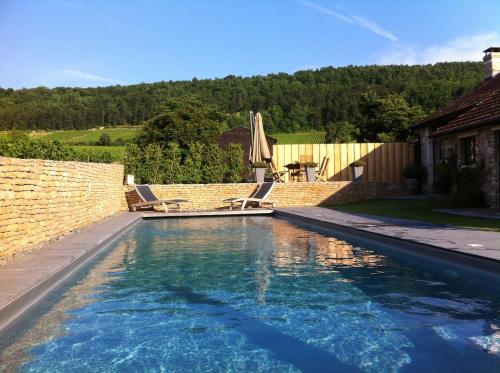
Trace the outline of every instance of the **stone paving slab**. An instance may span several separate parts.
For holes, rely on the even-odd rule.
[[[325,222],[366,231],[434,246],[458,252],[500,261],[500,233],[448,226],[393,218],[343,212],[320,207],[298,207],[296,208],[277,208],[276,211]]]
[[[82,229],[78,233],[70,235],[59,240],[49,243],[35,252],[31,255],[18,258],[0,267],[0,331],[21,314],[42,298],[52,289],[71,275],[96,254],[109,242],[120,233],[142,218],[142,214],[125,212],[116,215],[106,220],[98,222]]]

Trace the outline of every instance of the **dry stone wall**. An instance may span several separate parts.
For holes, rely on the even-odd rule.
[[[374,182],[356,182],[343,181],[339,182],[313,183],[301,182],[279,183],[275,185],[268,199],[276,201],[279,207],[314,206],[324,203],[337,203],[352,202],[375,198],[380,195],[392,193],[384,185]],[[156,196],[161,199],[168,199],[179,198],[188,200],[190,202],[182,204],[182,208],[188,210],[213,209],[225,206],[221,201],[226,198],[237,197],[247,197],[256,189],[257,183],[236,183],[234,184],[184,184],[152,185],[151,187]],[[123,202],[123,208],[127,209],[130,203],[139,202],[138,198],[132,187],[125,187],[126,197]]]
[[[17,253],[24,252],[49,240],[109,216],[121,210],[124,197],[123,184],[123,165],[21,159],[0,157],[0,265]]]

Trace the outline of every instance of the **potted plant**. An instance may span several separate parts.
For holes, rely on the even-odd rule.
[[[318,164],[316,162],[308,161],[310,162],[305,162],[304,166],[305,166],[307,181],[310,182],[314,182],[316,177],[316,168]]]
[[[417,164],[413,164],[406,167],[403,171],[403,175],[406,179],[407,191],[410,194],[415,194],[420,192],[420,186],[422,181],[425,180],[426,174],[426,169],[421,165]]]
[[[353,181],[358,182],[364,181],[363,180],[363,176],[364,162],[358,160],[351,163],[350,166],[352,174]]]
[[[264,181],[266,170],[268,168],[268,164],[265,162],[260,161],[262,162],[255,162],[251,165],[254,170],[255,174],[255,179],[258,184],[263,183]]]

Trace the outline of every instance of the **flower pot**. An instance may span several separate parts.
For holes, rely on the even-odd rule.
[[[408,194],[417,194],[419,191],[420,184],[419,179],[407,178],[409,179],[406,179],[407,190]]]
[[[124,185],[134,185],[134,175],[127,175],[125,176]]]
[[[306,167],[306,173],[307,181],[310,182],[314,182],[316,178],[316,167]]]
[[[358,182],[364,181],[363,180],[363,166],[359,166],[357,167],[351,166],[352,177],[353,181]]]
[[[264,182],[265,175],[266,171],[266,168],[254,168],[255,172],[255,178],[256,182],[260,184]]]

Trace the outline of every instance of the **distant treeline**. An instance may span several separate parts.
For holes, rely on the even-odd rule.
[[[274,74],[246,78],[231,76],[220,79],[182,81],[99,88],[70,88],[0,89],[0,130],[21,129],[84,129],[102,125],[106,126],[138,124],[160,113],[166,99],[188,95],[197,95],[208,104],[216,105],[225,115],[226,124],[230,127],[246,123],[248,110],[258,110],[263,114],[265,127],[271,132],[322,129],[329,123],[349,122],[354,124],[367,122],[366,111],[360,110],[361,95],[369,90],[381,97],[397,94],[402,96],[413,107],[419,106],[425,113],[429,113],[481,81],[483,76],[482,63],[470,62],[458,62],[415,66],[370,66],[358,67],[352,66],[336,68],[329,67],[314,71],[301,71],[294,74]]]

